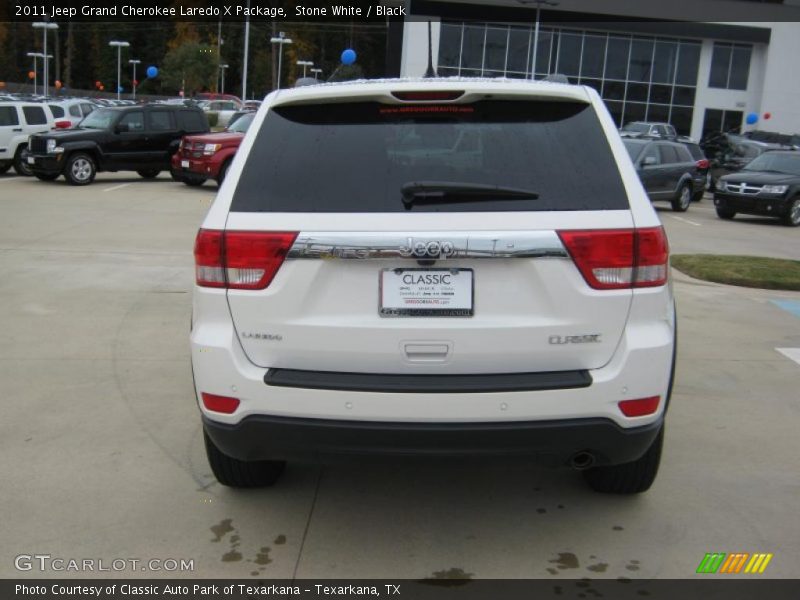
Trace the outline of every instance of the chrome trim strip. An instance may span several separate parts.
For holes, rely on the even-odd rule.
[[[390,232],[371,233],[359,232],[301,232],[287,254],[287,259],[393,259],[432,260],[474,258],[542,258],[546,257],[567,258],[568,254],[555,231],[499,231],[495,232],[410,232],[406,233]]]

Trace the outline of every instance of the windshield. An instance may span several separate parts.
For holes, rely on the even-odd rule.
[[[100,108],[93,111],[79,123],[79,128],[84,129],[109,129],[111,125],[118,113],[112,110]]]
[[[594,109],[588,104],[560,101],[515,101],[485,100],[467,104],[394,105],[368,102],[278,106],[268,112],[253,145],[235,191],[231,210],[242,212],[401,212],[407,210],[402,188],[410,182],[435,182],[439,192],[447,188],[447,202],[413,202],[413,211],[472,211],[620,210],[629,208],[619,171]],[[523,199],[507,190],[532,191]]]
[[[230,132],[234,132],[245,133],[249,127],[253,120],[255,113],[250,113],[243,115],[234,121],[226,130]]]
[[[746,165],[743,169],[754,171],[771,171],[800,176],[800,152],[792,154],[769,152],[765,152]]]
[[[630,132],[647,133],[650,129],[649,125],[642,123],[627,123],[622,129],[622,131]]]

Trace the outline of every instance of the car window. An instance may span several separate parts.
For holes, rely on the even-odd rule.
[[[39,106],[24,106],[22,108],[25,120],[28,125],[39,125],[47,123],[47,118],[43,107]]]
[[[84,116],[88,115],[94,111],[96,107],[94,105],[86,103],[87,104],[82,104],[80,105]]]
[[[673,148],[677,154],[677,158],[678,162],[695,162],[695,159],[686,147],[682,146],[673,146]]]
[[[76,104],[74,104],[69,106],[68,110],[70,115],[76,117],[80,117],[82,116],[80,108],[80,106]]]
[[[53,113],[54,118],[60,118],[64,117],[65,113],[64,109],[61,106],[50,104],[47,106],[50,108],[52,115]]]
[[[126,113],[119,122],[119,125],[123,126],[127,125],[128,131],[133,132],[144,130],[144,114],[140,111]]]
[[[171,131],[176,130],[174,114],[172,111],[162,110],[156,110],[149,113],[150,121],[150,130],[155,131]]]
[[[644,133],[648,133],[649,129],[649,126],[645,124],[636,122],[632,122],[625,125],[621,130],[627,132]]]
[[[231,132],[236,132],[245,133],[249,127],[253,120],[255,113],[247,113],[238,118],[234,123],[228,126],[227,130]]]
[[[222,110],[236,110],[236,106],[234,102],[228,101],[229,102],[222,103]]]
[[[665,133],[669,136],[677,137],[677,133],[673,126],[669,125],[665,126],[664,125]]]
[[[650,162],[649,166],[661,164],[661,159],[658,148],[654,145],[649,146],[641,156],[641,162],[643,166],[648,159],[649,158],[653,159]]]
[[[494,211],[608,210],[629,208],[619,171],[593,106],[569,102],[484,100],[464,105],[391,106],[375,102],[357,102],[317,105],[278,106],[269,111],[253,144],[234,194],[231,211],[247,212],[405,212],[403,186],[420,182],[442,182],[466,186],[500,186],[538,194],[538,198],[513,199],[482,196],[479,201],[464,201],[455,196],[453,202],[413,204],[413,211],[473,212]]]
[[[19,119],[16,107],[12,106],[0,106],[0,126],[15,126],[19,124]]]
[[[658,149],[660,157],[661,164],[671,164],[679,162],[677,154],[675,148],[672,146],[664,144],[660,144]]]
[[[700,160],[706,158],[702,150],[699,145],[693,144],[686,144],[685,146],[688,150],[692,157],[696,160]]]
[[[181,130],[189,133],[208,132],[208,125],[206,117],[203,112],[195,110],[184,110],[179,112],[179,117],[181,124]]]

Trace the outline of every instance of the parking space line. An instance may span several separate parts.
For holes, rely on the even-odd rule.
[[[695,226],[702,226],[701,224],[684,218],[672,215],[667,215],[674,219]]]
[[[23,179],[22,178],[21,176],[13,176],[9,177],[4,177],[0,178],[0,182],[4,182],[11,181],[19,179]]]
[[[800,318],[800,301],[796,300],[786,299],[773,299],[769,301],[775,305],[790,313],[799,318]]]
[[[125,183],[119,185],[113,186],[109,188],[104,189],[101,191],[106,192],[113,191],[130,185],[130,183]]]
[[[775,348],[775,350],[797,363],[800,366],[800,348]]]

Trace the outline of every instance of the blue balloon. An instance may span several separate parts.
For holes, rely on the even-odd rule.
[[[343,51],[341,55],[341,62],[345,65],[350,65],[355,63],[357,56],[354,50],[348,48]]]
[[[118,85],[118,92],[124,92],[124,87],[120,85],[119,87]]]
[[[746,122],[748,125],[752,125],[756,123],[758,120],[758,114],[756,113],[749,113],[746,117]]]
[[[158,76],[158,68],[154,66],[149,66],[146,71],[146,74],[148,78],[154,78]]]

